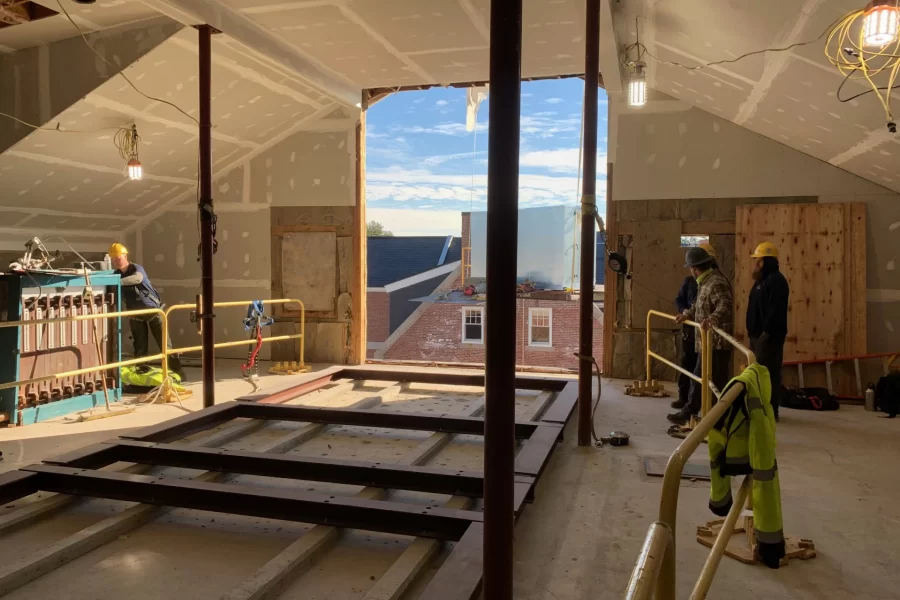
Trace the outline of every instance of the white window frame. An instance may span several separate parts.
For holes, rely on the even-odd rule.
[[[553,337],[552,314],[552,308],[536,307],[530,307],[528,310],[528,345],[531,347],[541,347],[543,348],[552,347]],[[532,337],[533,317],[536,312],[546,313],[548,319],[549,337],[549,342],[534,342]]]
[[[464,344],[484,344],[484,308],[479,306],[480,307],[463,307],[461,311],[461,339]],[[478,339],[468,339],[466,335],[466,321],[467,315],[476,312],[480,315],[481,337]]]

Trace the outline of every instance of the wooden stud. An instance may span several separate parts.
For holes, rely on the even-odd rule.
[[[353,258],[352,297],[351,338],[349,364],[362,364],[366,361],[367,346],[366,342],[367,336],[366,294],[367,282],[367,227],[366,216],[365,175],[366,145],[365,141],[366,127],[366,113],[368,106],[368,92],[363,90],[361,104],[360,120],[356,130],[356,200],[353,216]]]

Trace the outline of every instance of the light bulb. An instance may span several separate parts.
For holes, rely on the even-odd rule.
[[[127,166],[128,176],[130,180],[142,180],[143,171],[142,166],[140,162],[137,158],[133,158],[128,161]]]
[[[641,107],[645,105],[647,100],[646,79],[645,80],[644,65],[641,63],[636,63],[633,75],[629,84],[629,89],[628,102],[630,107]]]
[[[900,29],[900,8],[895,0],[875,0],[869,4],[865,13],[863,28],[863,36],[866,46],[873,46],[882,47],[897,40]]]

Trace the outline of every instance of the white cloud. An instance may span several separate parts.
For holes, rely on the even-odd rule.
[[[483,209],[486,201],[487,175],[476,175],[473,180],[472,175],[450,175],[434,174],[427,170],[410,170],[394,168],[366,172],[366,199],[373,203],[393,201],[398,202],[426,202],[437,205],[452,203],[474,204],[475,209]],[[578,180],[572,169],[572,175],[555,175],[521,174],[519,180],[519,202],[521,207],[566,204],[575,204],[578,200]],[[602,196],[605,191],[604,186],[599,186],[598,195]]]
[[[445,100],[439,100],[436,102],[436,106],[441,107],[449,105],[447,104],[449,103]]]
[[[542,150],[524,152],[520,157],[520,165],[524,167],[542,168],[561,173],[577,173],[579,153],[578,147],[568,149]],[[606,157],[598,153],[597,162],[597,170],[599,174],[604,174],[606,170]]]
[[[427,157],[422,160],[422,163],[427,166],[436,166],[447,162],[464,159],[472,160],[473,152],[465,152],[463,153],[458,153],[446,155],[440,155]],[[485,155],[487,151],[477,151],[475,155]]]
[[[465,123],[459,122],[446,122],[430,127],[415,126],[402,128],[402,132],[410,134],[433,134],[453,136],[470,136],[472,132],[467,131]],[[476,127],[478,132],[485,132],[488,128],[488,124],[479,122]]]
[[[384,225],[385,229],[397,236],[430,235],[443,236],[450,235],[461,236],[461,212],[453,210],[403,209],[372,208],[367,206],[366,213],[367,219],[376,221]]]
[[[564,102],[565,101],[561,98],[557,97],[552,97],[554,98],[549,98],[545,100],[546,103],[551,104],[560,104]]]

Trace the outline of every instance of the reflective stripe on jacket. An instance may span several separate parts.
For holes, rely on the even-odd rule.
[[[775,419],[771,403],[771,385],[768,369],[758,364],[752,364],[730,382],[726,390],[736,382],[742,383],[746,389],[729,408],[707,437],[711,469],[711,481],[710,510],[720,516],[725,516],[732,506],[731,475],[752,475],[752,501],[755,531],[761,554],[766,550],[769,555],[780,552],[779,558],[784,555],[784,541],[779,481],[776,457]],[[764,550],[763,545],[772,545]]]

